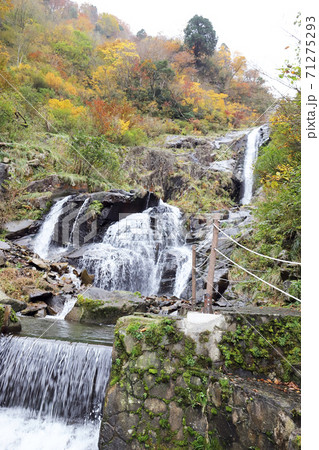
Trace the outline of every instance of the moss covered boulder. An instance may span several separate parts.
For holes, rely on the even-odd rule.
[[[79,322],[92,323],[115,324],[120,317],[132,314],[137,311],[142,312],[146,312],[146,307],[144,302],[139,293],[133,293],[125,291],[108,291],[98,288],[93,287],[88,289],[82,294],[80,294],[74,307],[66,317],[65,320],[81,321]]]
[[[11,306],[7,305],[0,304],[0,333],[6,334],[11,333],[16,333],[21,331],[21,324]]]

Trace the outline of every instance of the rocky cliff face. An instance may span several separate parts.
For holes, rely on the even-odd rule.
[[[244,153],[247,137],[245,131],[228,133],[225,137],[215,139],[187,136],[172,136],[167,138],[163,146],[150,148],[144,147],[136,147],[128,149],[123,166],[132,182],[146,187],[159,193],[164,201],[177,201],[185,198],[192,191],[202,189],[202,194],[211,196],[210,202],[212,206],[218,197],[222,197],[226,203],[232,200],[238,202],[242,177],[242,170]],[[197,209],[203,209],[199,194]],[[201,186],[204,181],[205,186]],[[188,205],[192,207],[197,205]]]

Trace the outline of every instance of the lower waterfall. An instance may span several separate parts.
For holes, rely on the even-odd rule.
[[[30,338],[0,337],[0,412],[1,450],[47,450],[52,449],[97,450],[100,422],[106,387],[111,367],[111,347]]]
[[[95,275],[94,285],[109,290],[128,290],[133,292],[138,291],[145,295],[157,294],[181,296],[187,284],[191,270],[191,248],[185,244],[185,240],[182,228],[181,213],[178,208],[160,202],[159,206],[150,208],[141,213],[132,214],[112,225],[107,230],[102,243],[91,245],[84,254],[81,263],[81,268],[86,268],[88,272]]]

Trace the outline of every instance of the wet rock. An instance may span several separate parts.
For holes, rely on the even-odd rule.
[[[49,306],[55,312],[54,315],[60,313],[63,309],[66,300],[67,301],[70,297],[67,295],[56,295],[52,296],[52,298],[44,300],[47,305],[49,311]]]
[[[92,275],[88,274],[87,270],[85,269],[81,271],[80,277],[82,284],[86,285],[90,285],[93,284],[94,279],[94,275]]]
[[[66,236],[61,232],[57,237],[56,244],[62,245],[70,241],[74,243],[75,253],[71,251],[67,258],[77,259],[81,257],[83,253],[81,248],[79,254],[77,254],[78,247],[81,247],[89,242],[102,240],[106,230],[111,224],[119,220],[125,215],[142,212],[148,207],[158,205],[159,199],[156,195],[150,192],[146,191],[141,192],[137,191],[128,191],[120,190],[112,190],[105,192],[98,192],[90,194],[82,194],[72,197],[67,205],[72,214],[69,221],[69,229],[70,235]],[[90,207],[92,202],[99,202],[101,207],[101,212],[97,214]],[[58,223],[58,227],[63,227],[62,223],[64,216],[62,215]],[[85,202],[86,209],[80,210]],[[80,217],[77,215],[81,211]]]
[[[31,220],[29,219],[25,219],[27,220],[13,221],[5,223],[2,227],[6,232],[6,238],[11,240],[16,238],[23,237],[28,234],[32,234],[32,233],[36,232],[40,225],[38,221]]]
[[[38,318],[42,318],[46,317],[47,313],[46,309],[43,308],[43,309],[38,310],[34,316],[34,317]]]
[[[46,309],[47,305],[45,302],[40,302],[36,303],[32,303],[28,304],[26,308],[23,310],[21,312],[22,315],[32,316],[42,309]]]
[[[50,292],[43,290],[38,289],[31,291],[29,294],[29,302],[34,303],[42,302],[46,302],[52,299],[53,295],[52,292]]]
[[[5,265],[7,260],[5,254],[1,249],[0,252],[0,267],[6,266]]]
[[[46,308],[49,315],[53,315],[54,316],[58,314],[58,312],[52,307],[48,305],[47,304],[47,308]]]

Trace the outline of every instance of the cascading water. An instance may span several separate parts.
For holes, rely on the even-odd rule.
[[[89,196],[83,203],[81,207],[80,207],[74,222],[70,235],[69,241],[70,245],[79,243],[80,224],[80,220],[82,216],[86,213],[88,206],[91,200]]]
[[[105,392],[111,366],[111,347],[98,346],[58,341],[50,341],[30,338],[0,337],[0,410],[1,450],[30,450],[69,449],[80,450],[97,449],[100,421]]]
[[[180,296],[185,289],[191,269],[191,249],[185,245],[181,224],[181,214],[178,208],[160,202],[159,206],[150,208],[141,213],[133,214],[110,226],[105,235],[102,243],[92,245],[84,254],[81,263],[81,267],[86,269],[95,275],[95,285],[108,290],[129,290],[133,292],[138,291],[144,295],[157,294],[164,294]]]
[[[33,251],[38,254],[41,258],[45,259],[49,257],[50,253],[50,246],[54,236],[55,230],[56,225],[61,214],[62,214],[64,205],[68,202],[71,196],[67,196],[56,203],[51,209],[34,240],[33,245]]]
[[[260,131],[261,127],[257,127],[252,130],[248,135],[247,140],[247,144],[245,153],[244,168],[244,189],[242,197],[240,202],[242,205],[246,205],[250,203],[253,195],[254,173],[254,164],[257,158],[258,154],[258,150],[261,140]]]

